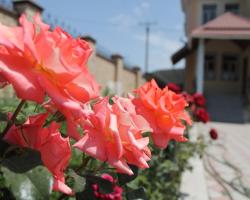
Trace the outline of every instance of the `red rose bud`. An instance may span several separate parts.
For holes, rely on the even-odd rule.
[[[180,86],[174,83],[168,83],[167,85],[168,89],[176,93],[180,93],[182,90]]]
[[[218,133],[216,129],[212,128],[209,133],[211,138],[211,139],[216,140],[218,139]]]
[[[202,121],[200,122],[206,123],[210,120],[209,117],[209,115],[207,111],[205,110],[207,109],[202,108],[198,108],[195,112],[195,116],[197,119],[197,121]]]
[[[194,103],[198,106],[204,107],[206,102],[206,101],[205,97],[201,94],[200,93],[196,93],[193,95],[194,101]]]

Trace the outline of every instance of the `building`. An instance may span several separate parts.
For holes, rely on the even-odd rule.
[[[96,47],[96,40],[90,36],[82,36],[82,40],[83,39],[90,43],[94,51],[89,61],[88,66],[89,70],[94,77],[101,86],[103,91],[108,89],[109,93],[123,95],[133,90],[138,87],[145,82],[144,78],[143,78],[139,67],[127,67],[122,56],[118,54],[108,55],[100,51]],[[18,20],[21,14],[24,13],[32,20],[32,17],[37,13],[42,13],[44,9],[35,2],[31,0],[13,0],[6,5],[7,2],[0,1],[0,22],[5,25],[12,26],[18,26]],[[13,93],[10,88],[6,88],[1,96],[9,97],[13,97]]]
[[[206,95],[208,99],[215,102],[210,104],[217,109],[220,102],[227,102],[234,98],[235,104],[226,105],[232,107],[241,104],[242,99],[249,98],[250,94],[250,0],[244,0],[182,0],[182,6],[186,21],[185,26],[187,41],[186,45],[175,53],[172,57],[172,62],[176,63],[182,59],[186,60],[185,73],[185,89],[188,91],[197,91]]]
[[[185,86],[187,90],[191,91],[195,86],[197,91],[207,94],[222,93],[241,95],[247,93],[247,79],[249,79],[249,59],[250,53],[249,49],[250,35],[250,1],[246,0],[222,0],[218,1],[206,0],[182,0],[183,9],[186,19],[185,27],[188,43],[181,49],[173,55],[172,60],[175,63],[184,58],[186,59],[186,69]]]

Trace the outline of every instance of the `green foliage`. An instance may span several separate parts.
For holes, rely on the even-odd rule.
[[[71,168],[68,173],[68,176],[72,178],[73,179],[72,183],[73,181],[72,187],[76,193],[82,192],[84,189],[86,184],[86,180],[85,177],[83,177],[79,175],[74,171]]]
[[[179,199],[179,190],[181,181],[181,177],[182,173],[186,170],[191,170],[191,167],[188,162],[189,158],[202,151],[199,149],[203,147],[202,143],[194,143],[190,142],[182,143],[178,143],[171,141],[168,146],[167,150],[161,150],[153,147],[153,156],[150,162],[150,168],[146,170],[140,170],[137,178],[128,185],[132,188],[137,188],[143,186],[146,190],[146,196],[151,200],[175,200]]]
[[[126,196],[127,200],[147,200],[146,193],[145,194],[145,189],[142,187],[139,188],[134,190],[131,190],[130,188],[130,190],[126,192]]]
[[[42,165],[41,156],[40,158],[40,153],[36,151],[28,149],[16,149],[15,154],[9,157],[4,158],[2,161],[2,166],[3,166],[7,168],[13,172],[18,173],[24,173],[34,168],[39,165]]]
[[[49,173],[46,168],[41,166],[38,166],[24,173],[16,173],[12,171],[5,167],[1,167],[6,184],[7,188],[9,188],[11,191],[14,197],[18,200],[28,200],[26,199],[35,200],[47,200],[49,197],[51,193],[52,187],[52,179]]]
[[[72,197],[56,192],[52,192],[52,178],[50,174],[42,165],[42,161],[38,152],[28,149],[21,149],[15,146],[12,146],[3,141],[0,141],[0,199],[6,199],[11,200],[36,199],[41,200],[46,199],[55,200],[59,199],[70,200],[96,200],[93,189],[93,184],[98,184],[100,192],[104,194],[112,192],[113,188],[113,184],[106,180],[100,178],[100,175],[107,172],[117,179],[117,183],[123,188],[123,193],[124,199],[131,200],[147,199],[154,200],[177,200],[179,197],[179,191],[182,173],[186,170],[192,170],[188,162],[189,158],[197,154],[202,155],[204,147],[202,137],[196,143],[192,142],[181,143],[177,143],[173,141],[170,142],[167,149],[163,150],[153,147],[152,152],[152,158],[149,164],[150,169],[139,170],[134,166],[130,166],[134,173],[133,176],[117,173],[106,163],[101,162],[88,156],[76,149],[72,147],[72,155],[69,166],[69,170],[67,170],[65,175],[67,184],[76,192],[76,196]],[[19,102],[17,100],[5,101],[3,105],[0,104],[0,132],[4,130],[8,120],[7,112],[14,111]],[[22,124],[26,120],[28,116],[40,112],[44,112],[43,108],[33,103],[27,102],[15,121],[16,124]],[[57,113],[56,115],[50,116],[47,121],[48,123],[52,120],[63,123],[60,130],[63,136],[67,135],[66,124],[63,120],[61,113]],[[144,133],[144,135],[150,135],[150,133]],[[112,103],[111,97],[109,102]]]
[[[130,175],[118,173],[118,181],[120,185],[124,185],[132,181],[137,178],[138,174],[138,168],[136,166],[130,165],[129,165],[134,174],[132,175]]]
[[[41,166],[42,162],[39,153],[35,151],[28,149],[24,149],[20,150],[19,148],[13,148],[13,146],[10,146],[6,149],[8,153],[3,154],[1,162],[0,189],[0,195],[4,198],[9,196],[13,196],[13,199],[22,200],[28,200],[26,199],[35,200],[42,200],[48,199],[51,193],[52,187],[52,177],[48,171],[45,167]]]

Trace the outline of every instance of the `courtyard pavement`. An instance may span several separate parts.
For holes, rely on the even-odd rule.
[[[190,161],[194,167],[193,171],[184,173],[182,180],[181,191],[184,195],[183,199],[188,200],[245,200],[250,199],[250,124],[217,123],[213,122],[206,125],[196,123],[193,128],[191,134],[193,134],[193,140],[195,140],[198,135],[202,133],[207,139],[208,146],[205,151],[204,159],[194,158]],[[211,128],[216,128],[219,134],[219,139],[216,141],[209,141],[208,133]]]

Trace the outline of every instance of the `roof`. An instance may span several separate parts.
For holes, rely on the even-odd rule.
[[[160,87],[165,87],[166,84],[171,83],[169,82],[175,83],[179,85],[183,85],[184,81],[184,76],[185,72],[184,70],[186,69],[169,69],[167,70],[163,70],[153,71],[155,72],[145,74],[145,78],[149,80],[150,79],[154,78],[156,80]]]
[[[174,64],[178,63],[181,59],[187,55],[189,55],[192,51],[192,49],[188,46],[187,42],[186,44],[171,56],[172,63]]]
[[[194,51],[197,47],[197,39],[201,38],[206,39],[226,39],[235,41],[238,45],[243,46],[245,42],[248,46],[248,42],[250,39],[250,20],[241,16],[233,14],[233,13],[228,12],[223,14],[201,26],[193,30],[191,34],[190,41],[190,42],[186,44],[180,49],[172,55],[171,59],[173,64],[175,64],[188,55]]]
[[[191,36],[191,38],[198,38],[217,39],[237,39],[241,40],[246,39],[250,39],[250,20],[241,16],[228,12],[223,14],[218,17],[199,27],[192,31]]]

